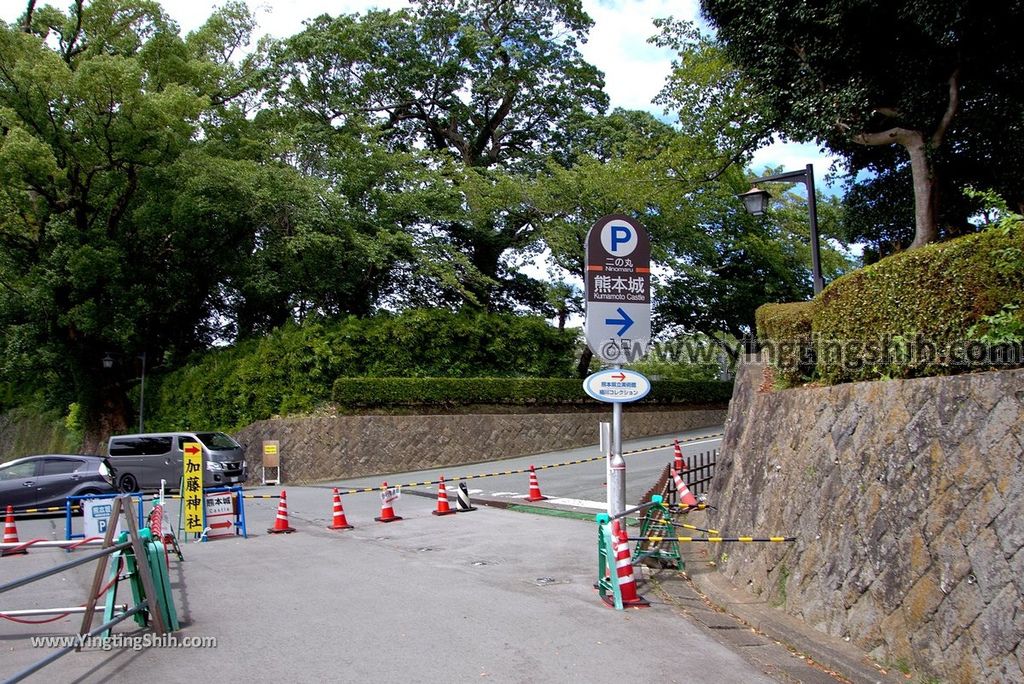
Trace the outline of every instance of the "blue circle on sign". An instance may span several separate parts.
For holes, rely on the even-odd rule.
[[[635,250],[638,244],[637,232],[627,222],[611,221],[604,226],[601,231],[601,244],[608,253],[616,257],[622,257],[627,256]]]

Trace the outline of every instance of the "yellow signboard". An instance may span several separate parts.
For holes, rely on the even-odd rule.
[[[185,528],[186,533],[203,533],[204,526],[203,475],[204,475],[202,446],[197,442],[186,442],[183,446],[184,457],[183,462],[183,468],[182,501],[184,510]]]

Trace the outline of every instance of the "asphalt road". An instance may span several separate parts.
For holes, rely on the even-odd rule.
[[[267,535],[276,509],[276,500],[246,500],[249,537],[184,544],[185,562],[172,561],[171,578],[184,627],[177,636],[217,637],[216,649],[87,650],[64,657],[27,681],[171,680],[190,678],[266,681],[391,681],[444,682],[471,679],[500,682],[611,682],[639,678],[678,682],[771,682],[745,660],[684,619],[675,607],[652,595],[652,608],[617,612],[602,604],[592,586],[596,578],[595,528],[592,522],[481,507],[477,511],[444,517],[430,515],[436,504],[430,496],[401,496],[394,508],[404,520],[388,524],[373,522],[381,503],[375,492],[344,496],[345,512],[355,530],[326,530],[331,514],[330,484],[287,488],[290,519],[295,535]],[[92,568],[80,568],[0,596],[0,609],[81,604],[88,589]],[[32,647],[29,635],[74,634],[81,619],[73,616],[45,626],[28,627],[0,620],[0,678],[11,676],[49,651]],[[544,495],[603,501],[603,461],[541,470]],[[627,493],[645,491],[672,455],[671,447],[627,456]],[[462,468],[445,473],[448,478],[596,456],[596,448]],[[0,583],[62,561],[65,552],[39,549],[25,556],[0,559]],[[468,480],[481,497],[516,499],[528,491],[526,474]],[[19,522],[19,537],[63,537],[63,520],[36,520]],[[390,484],[432,480],[438,471],[390,475]],[[628,450],[667,444],[670,437],[627,443]],[[380,477],[337,483],[348,488],[379,486]]]

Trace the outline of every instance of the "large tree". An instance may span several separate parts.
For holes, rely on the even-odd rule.
[[[573,119],[600,111],[607,105],[599,72],[582,58],[577,48],[592,23],[578,0],[417,0],[410,10],[315,18],[301,33],[287,40],[280,54],[282,79],[278,102],[321,131],[347,137],[355,129],[395,153],[415,156],[455,193],[455,206],[446,200],[424,215],[416,231],[419,244],[451,265],[445,276],[467,303],[491,309],[509,308],[525,297],[528,302],[545,298],[537,284],[516,276],[508,254],[537,244],[536,220],[532,214],[508,210],[517,191],[542,164],[549,153],[563,144],[566,128]],[[422,183],[410,183],[408,190],[423,190]]]
[[[1017,30],[1024,18],[1024,2],[972,0],[840,0],[828,3],[804,3],[785,0],[702,0],[702,8],[734,63],[739,66],[759,98],[758,105],[781,132],[796,140],[820,140],[848,159],[854,170],[867,169],[884,173],[896,165],[887,147],[901,148],[912,179],[915,224],[913,246],[919,246],[940,237],[940,176],[950,173],[959,184],[976,183],[1001,190],[1015,206],[1024,201],[1024,191],[1020,190],[1022,109],[1009,103],[1021,101],[1020,74],[1024,65],[1024,46]]]
[[[30,388],[43,387],[49,403],[61,408],[78,401],[87,424],[87,448],[104,432],[125,429],[131,413],[126,397],[140,370],[134,359],[144,353],[151,371],[230,336],[238,289],[231,284],[259,244],[259,236],[301,230],[315,221],[308,208],[317,205],[317,193],[292,167],[245,153],[246,112],[258,101],[259,68],[247,59],[236,63],[227,57],[252,27],[242,7],[232,4],[215,13],[207,26],[183,40],[175,26],[152,1],[102,1],[73,3],[66,13],[32,4],[19,25],[0,26],[0,317],[3,327],[3,374]],[[104,357],[115,363],[105,370]]]

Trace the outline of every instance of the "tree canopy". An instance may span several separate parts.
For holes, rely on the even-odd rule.
[[[780,197],[777,223],[757,222],[738,211],[746,157],[729,149],[763,137],[765,121],[724,124],[748,87],[712,41],[675,43],[690,75],[663,102],[681,113],[674,126],[647,112],[608,110],[601,74],[578,51],[592,23],[578,0],[415,0],[409,9],[312,18],[294,37],[253,40],[257,25],[244,3],[228,2],[185,37],[157,3],[144,0],[75,0],[65,12],[29,1],[24,18],[0,29],[0,395],[35,394],[51,408],[78,404],[90,440],[129,425],[143,357],[150,375],[178,369],[214,347],[247,344],[291,324],[315,326],[330,320],[379,318],[419,308],[446,310],[482,326],[502,315],[540,314],[565,324],[580,311],[580,292],[571,282],[582,274],[582,238],[593,221],[606,213],[630,213],[648,228],[662,273],[657,319],[662,328],[738,333],[749,329],[755,307],[767,298],[801,298],[808,289],[806,230]],[[701,83],[720,83],[718,105],[690,108]],[[588,356],[561,365],[586,371]],[[548,275],[527,270],[538,262]]]
[[[1024,118],[1013,102],[1019,102],[1023,92],[1018,75],[1024,65],[1024,52],[1017,28],[1024,17],[1024,2],[1016,0],[995,3],[976,0],[946,0],[937,3],[918,0],[843,0],[827,3],[796,3],[783,0],[702,0],[702,11],[714,27],[728,57],[739,68],[756,96],[757,113],[793,140],[818,140],[846,159],[853,171],[865,170],[888,176],[887,183],[911,182],[914,214],[913,247],[938,239],[945,229],[960,233],[973,206],[949,198],[950,187],[975,184],[1003,193],[1014,207],[1024,202],[1020,184]]]

